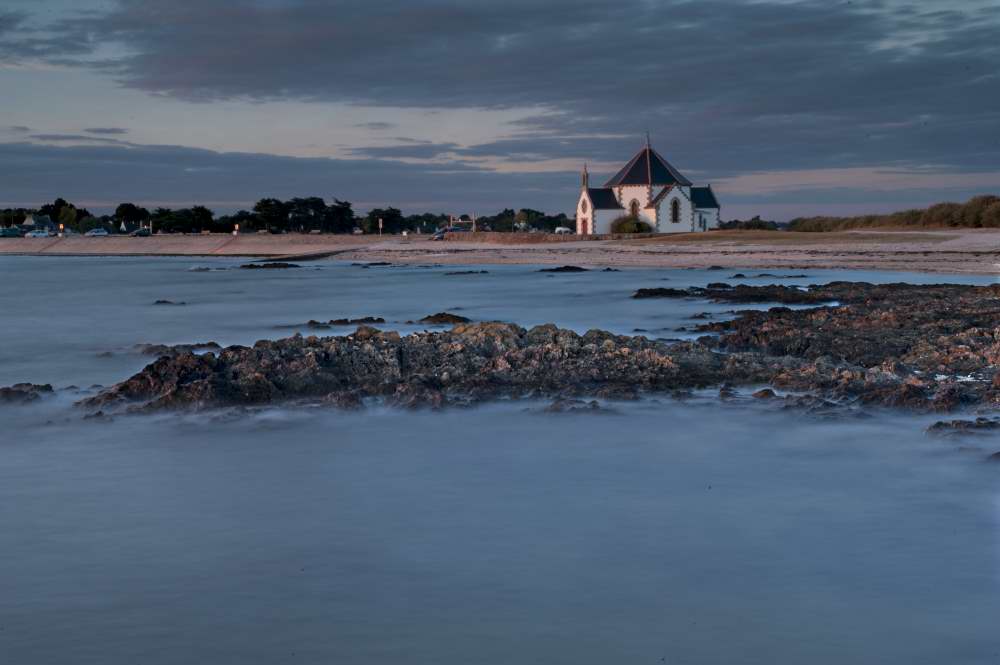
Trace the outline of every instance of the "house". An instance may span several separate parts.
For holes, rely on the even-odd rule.
[[[58,226],[49,216],[36,213],[28,213],[20,226],[26,230],[46,230],[54,232],[57,230]]]
[[[623,217],[634,218],[647,224],[657,233],[671,233],[701,231],[718,228],[720,220],[720,205],[710,185],[697,187],[654,150],[647,137],[647,143],[631,160],[602,187],[590,187],[587,167],[583,169],[581,191],[576,210],[576,232],[580,235],[612,233],[612,222]]]

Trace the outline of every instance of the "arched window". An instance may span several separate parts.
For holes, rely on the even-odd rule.
[[[680,203],[678,199],[673,199],[671,203],[671,223],[680,223]]]
[[[581,203],[581,212],[585,214],[588,210],[588,204],[586,199],[583,199]]]
[[[629,205],[630,216],[635,218],[639,218],[639,203],[637,200],[633,199]]]

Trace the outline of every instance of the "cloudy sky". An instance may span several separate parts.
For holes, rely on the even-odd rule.
[[[35,205],[60,195],[99,211],[126,199],[152,206],[203,203],[221,213],[248,206],[259,197],[309,195],[351,200],[359,210],[386,205],[418,211],[491,213],[506,206],[571,212],[585,161],[596,176],[609,175],[640,147],[648,130],[656,148],[695,183],[712,182],[729,218],[757,214],[782,220],[801,214],[884,211],[1000,190],[1000,0],[662,0],[451,0],[5,0],[0,6],[0,206]]]

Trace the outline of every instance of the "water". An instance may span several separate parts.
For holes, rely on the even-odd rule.
[[[443,276],[453,268],[362,268],[328,262],[303,271],[188,271],[192,265],[233,266],[233,260],[0,258],[0,319],[7,334],[0,350],[0,386],[24,379],[82,386],[29,407],[0,407],[0,663],[722,663],[1000,663],[1000,475],[981,459],[1000,447],[997,438],[951,443],[922,435],[931,417],[881,413],[867,420],[831,423],[784,413],[746,398],[722,406],[709,397],[618,404],[607,414],[543,414],[539,403],[505,402],[469,410],[409,413],[380,408],[357,414],[305,408],[83,421],[70,403],[91,384],[118,381],[149,360],[128,350],[135,342],[247,342],[288,333],[274,327],[309,320],[377,314],[402,331],[423,327],[398,323],[459,306],[466,317],[629,331],[639,327],[671,337],[698,311],[726,312],[732,306],[627,299],[637,287],[703,285],[729,272],[640,270],[546,276],[527,266],[486,267],[490,275]],[[796,284],[847,278],[871,281],[991,281],[986,278],[811,271]],[[188,302],[186,306],[152,306],[160,298]]]

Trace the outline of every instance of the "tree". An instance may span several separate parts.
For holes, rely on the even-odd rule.
[[[259,219],[264,228],[270,231],[283,231],[288,229],[288,216],[289,208],[287,204],[275,198],[266,198],[258,201],[254,207],[254,211]]]
[[[131,203],[126,202],[118,205],[115,211],[114,216],[118,221],[130,226],[139,226],[150,219],[150,214],[148,210]]]
[[[383,224],[382,231],[385,233],[399,233],[403,228],[403,223],[404,219],[400,210],[391,207],[384,209],[378,208],[371,210],[362,222],[365,233],[379,233],[379,219],[381,219]]]
[[[61,208],[58,214],[58,223],[68,229],[75,229],[78,217],[78,212],[74,206],[67,204]],[[87,216],[81,216],[80,219],[91,218],[88,214]]]

